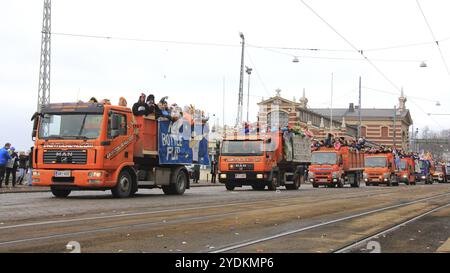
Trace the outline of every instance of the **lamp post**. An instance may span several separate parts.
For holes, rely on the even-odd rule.
[[[250,77],[252,70],[252,68],[246,66],[246,72],[248,75],[248,86],[247,103],[247,124],[249,121],[249,100],[250,94],[249,96],[250,92]]]

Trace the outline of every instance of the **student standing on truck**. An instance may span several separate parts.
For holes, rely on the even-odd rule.
[[[146,102],[146,95],[142,93],[139,98],[138,102],[135,103],[132,108],[133,114],[136,116],[144,116],[149,114],[150,113],[150,109],[147,103]]]
[[[0,189],[2,186],[2,182],[3,182],[6,170],[6,166],[8,162],[11,158],[8,151],[11,145],[10,143],[6,143],[4,147],[0,149]]]

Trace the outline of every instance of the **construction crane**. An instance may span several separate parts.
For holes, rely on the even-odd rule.
[[[44,0],[43,19],[42,27],[41,46],[40,66],[39,79],[38,98],[37,107],[37,111],[40,112],[42,105],[50,104],[50,78],[51,56],[51,0]]]

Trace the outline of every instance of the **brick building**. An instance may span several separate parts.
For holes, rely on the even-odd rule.
[[[298,101],[296,101],[295,97],[291,100],[281,97],[281,90],[277,89],[276,92],[276,96],[269,98],[258,103],[259,109],[258,117],[260,128],[265,128],[293,126],[299,123],[303,126],[307,126],[310,131],[312,131],[317,138],[323,138],[330,130],[330,118],[328,114],[323,114],[312,111],[307,106],[308,100],[303,92],[303,97]],[[357,132],[357,128],[354,126],[347,126],[345,119],[337,119],[333,118],[333,128],[332,133],[336,136],[356,136]]]
[[[405,150],[409,150],[410,142],[410,128],[413,122],[409,111],[406,107],[407,98],[403,95],[403,90],[399,99],[399,104],[394,111],[394,107],[390,109],[380,109],[376,108],[372,109],[361,109],[361,135],[370,141],[385,145],[394,146],[394,140],[397,147]],[[345,119],[347,125],[358,126],[359,120],[359,110],[357,106],[356,107],[351,102],[348,108],[343,108],[333,109],[333,116],[337,119]],[[322,114],[329,112],[329,109],[309,109],[317,113]],[[395,128],[395,141],[394,138],[394,126]]]
[[[357,136],[357,129],[359,121],[359,111],[358,107],[351,103],[348,108],[333,108],[333,125],[330,131],[330,108],[308,108],[308,100],[303,91],[303,97],[296,101],[295,97],[291,100],[281,97],[281,90],[278,89],[275,96],[258,103],[259,109],[258,119],[261,128],[292,126],[299,122],[302,125],[306,125],[314,133],[317,138],[323,138],[329,131],[336,136]],[[407,100],[402,91],[394,117],[394,107],[391,109],[361,109],[361,135],[370,141],[385,145],[393,146],[394,142],[394,119],[396,132],[395,139],[396,146],[406,150],[409,150],[410,127],[413,122],[409,110],[405,108]]]

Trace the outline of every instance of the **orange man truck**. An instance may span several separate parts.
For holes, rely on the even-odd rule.
[[[251,186],[255,190],[262,190],[267,186],[269,190],[275,190],[279,186],[284,186],[289,190],[294,190],[298,189],[305,178],[305,174],[311,158],[311,142],[308,137],[290,132],[280,132],[278,131],[265,134],[249,134],[240,136],[234,135],[224,137],[221,146],[221,152],[219,162],[219,181],[224,184],[229,191],[233,190],[237,187],[241,187],[245,185]]]
[[[312,152],[312,156],[311,165],[309,166],[308,177],[309,182],[316,188],[322,185],[328,187],[338,187],[342,188],[345,184],[349,184],[353,187],[359,187],[363,175],[364,165],[364,154],[347,146],[343,146],[338,149],[325,147],[320,147],[319,149]]]
[[[401,182],[405,183],[407,185],[415,185],[416,183],[416,178],[415,171],[416,167],[415,166],[415,162],[414,158],[410,157],[404,157],[406,158],[401,158],[400,162],[400,166],[398,166],[398,168],[397,173],[396,171],[398,181]]]
[[[390,186],[398,186],[399,184],[396,173],[395,156],[391,153],[377,153],[373,154],[367,154],[365,160],[364,180],[367,186],[383,184]]]
[[[162,188],[165,194],[182,194],[191,186],[185,165],[194,163],[208,165],[209,161],[207,150],[207,138],[201,133],[192,133],[190,122],[182,118],[174,122],[161,118],[156,120],[154,116],[134,116],[129,108],[92,103],[47,104],[36,117],[33,132],[35,140],[34,157],[32,178],[33,186],[50,186],[52,193],[57,197],[66,197],[74,190],[111,190],[114,197],[120,198],[133,196],[139,188]],[[199,127],[207,131],[207,125],[203,125]]]

